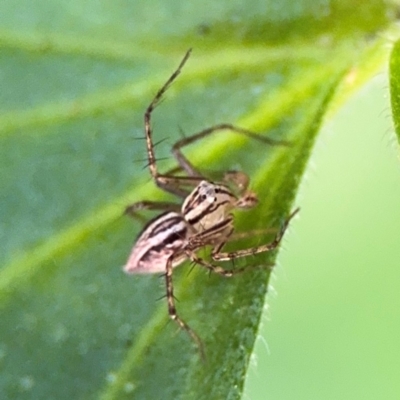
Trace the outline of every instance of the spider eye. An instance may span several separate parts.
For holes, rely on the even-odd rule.
[[[203,193],[200,197],[201,200],[204,201],[206,200],[207,196],[204,194]]]

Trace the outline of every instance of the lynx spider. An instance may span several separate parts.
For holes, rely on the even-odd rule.
[[[153,180],[158,187],[181,198],[183,202],[182,205],[169,202],[143,201],[126,206],[126,213],[135,216],[137,211],[145,209],[165,211],[148,222],[139,235],[124,268],[127,274],[164,272],[169,316],[192,337],[204,359],[204,351],[201,339],[176,312],[172,275],[173,268],[189,258],[194,263],[222,276],[230,277],[253,267],[226,269],[208,262],[195,253],[206,246],[212,246],[211,257],[213,261],[226,261],[273,250],[278,246],[290,221],[298,211],[298,208],[288,217],[272,242],[259,246],[231,252],[222,252],[224,245],[229,241],[251,236],[254,232],[234,234],[234,219],[231,211],[235,209],[248,209],[254,207],[258,202],[256,195],[248,190],[249,180],[248,175],[238,171],[227,171],[221,183],[215,183],[208,180],[197,170],[181,152],[181,148],[218,131],[229,130],[271,145],[280,144],[286,146],[287,142],[273,140],[227,123],[216,125],[178,141],[171,150],[179,166],[165,175],[158,172],[152,138],[151,115],[163,95],[180,73],[191,53],[189,49],[177,68],[157,93],[144,113],[145,135],[149,169]],[[175,171],[183,170],[188,176],[175,176]]]

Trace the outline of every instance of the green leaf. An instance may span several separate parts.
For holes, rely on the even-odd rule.
[[[392,111],[393,120],[396,134],[397,134],[398,140],[400,140],[400,43],[398,40],[393,47],[390,58],[390,92]]]
[[[240,398],[264,303],[270,270],[262,267],[230,279],[206,274],[200,268],[178,267],[174,272],[179,314],[196,330],[206,345],[207,361],[202,363],[191,340],[168,319],[165,301],[155,301],[165,293],[158,276],[125,276],[120,270],[141,227],[121,214],[127,204],[144,199],[171,199],[153,186],[146,168],[144,141],[134,139],[143,135],[143,112],[160,86],[165,82],[189,47],[193,48],[192,56],[154,114],[154,140],[168,139],[156,147],[158,159],[169,155],[169,148],[180,136],[179,130],[188,135],[219,122],[230,122],[276,138],[291,140],[291,147],[266,147],[224,131],[187,150],[188,157],[205,173],[235,169],[247,172],[261,201],[256,210],[237,215],[237,231],[246,231],[256,228],[278,228],[295,204],[294,198],[319,129],[339,83],[334,107],[345,100],[353,88],[366,80],[386,58],[382,44],[374,35],[390,22],[391,10],[382,0],[363,1],[358,14],[354,14],[355,1],[250,2],[190,2],[178,6],[172,2],[57,2],[4,0],[0,8],[0,106],[1,236],[0,307],[2,314],[0,342],[0,393],[2,398],[46,398],[229,399]],[[276,253],[250,257],[237,264],[265,266],[276,258]],[[271,236],[240,243],[239,247],[267,242]],[[158,164],[165,171],[175,164],[170,160]]]

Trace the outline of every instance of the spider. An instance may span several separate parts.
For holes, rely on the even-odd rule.
[[[181,152],[181,148],[216,132],[226,129],[270,145],[288,145],[286,141],[277,141],[254,133],[248,130],[226,123],[213,126],[189,137],[185,137],[174,144],[172,152],[180,166],[165,174],[158,173],[152,137],[151,118],[152,113],[166,91],[178,76],[190,55],[189,49],[177,68],[157,93],[146,110],[144,116],[145,135],[149,170],[153,180],[158,187],[181,198],[182,204],[168,202],[146,201],[137,202],[126,207],[126,213],[135,216],[137,211],[147,209],[165,211],[147,223],[137,238],[124,269],[128,274],[164,272],[165,276],[166,292],[169,317],[188,333],[197,345],[204,359],[204,351],[201,339],[178,314],[176,310],[172,277],[173,268],[189,258],[194,263],[222,276],[229,277],[253,267],[226,269],[198,256],[197,251],[207,246],[212,246],[211,257],[213,261],[226,261],[274,250],[279,244],[290,221],[298,211],[298,208],[287,218],[272,242],[259,246],[231,252],[222,252],[224,245],[228,242],[252,235],[252,232],[234,233],[234,218],[231,210],[253,208],[258,202],[256,195],[248,189],[249,179],[245,173],[238,171],[229,171],[225,173],[221,182],[213,182],[205,178],[189,161]],[[183,170],[187,176],[175,176],[174,171]]]

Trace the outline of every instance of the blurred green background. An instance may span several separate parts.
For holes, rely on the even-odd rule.
[[[400,222],[400,168],[398,147],[391,123],[387,84],[383,72],[358,93],[325,126],[311,160],[297,200],[302,212],[293,225],[278,259],[278,265],[271,279],[268,302],[269,308],[264,314],[264,322],[257,341],[255,358],[249,370],[244,399],[258,400],[265,399],[400,399],[400,317],[400,249],[398,233]]]

